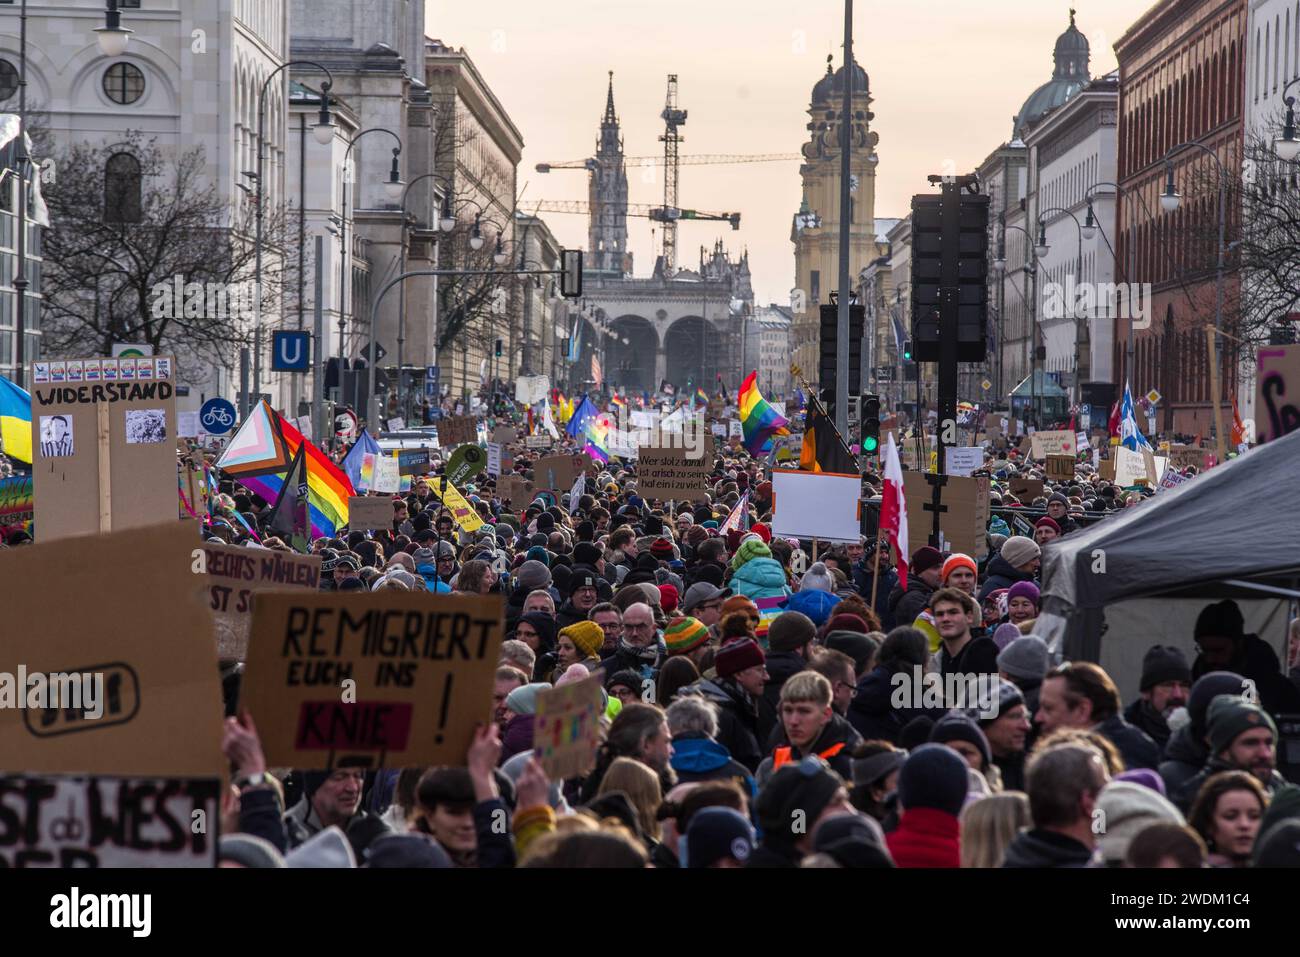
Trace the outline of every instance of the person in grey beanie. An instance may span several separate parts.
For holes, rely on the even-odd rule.
[[[541,561],[531,559],[523,562],[514,572],[514,584],[506,604],[505,615],[506,631],[512,631],[523,614],[527,597],[533,590],[548,589],[552,583],[552,576],[549,567]]]
[[[1123,715],[1128,722],[1146,733],[1158,746],[1163,754],[1172,732],[1167,721],[1178,709],[1186,707],[1191,687],[1191,669],[1182,651],[1175,647],[1156,644],[1149,649],[1144,657],[1140,685],[1140,696],[1127,707]]]
[[[997,655],[997,663],[1001,677],[1013,683],[1020,689],[1030,721],[1038,710],[1042,683],[1050,666],[1050,654],[1043,639],[1035,635],[1026,635],[1013,641]],[[1036,728],[1031,731],[1026,748],[1032,747]]]
[[[800,584],[800,590],[813,589],[818,589],[832,594],[835,589],[834,577],[823,562],[818,561],[812,564],[802,578]]]
[[[987,577],[977,597],[981,605],[993,591],[1010,587],[1020,581],[1035,581],[1041,558],[1041,548],[1030,537],[1012,536],[1006,540],[997,556],[991,559],[987,567]]]

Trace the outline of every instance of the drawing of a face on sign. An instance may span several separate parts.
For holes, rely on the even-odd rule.
[[[74,441],[73,424],[70,417],[62,415],[40,416],[40,430],[41,454],[45,457],[68,457],[74,455]]]

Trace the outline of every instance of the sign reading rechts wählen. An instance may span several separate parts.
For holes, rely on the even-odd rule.
[[[644,498],[652,498],[664,501],[707,501],[707,478],[711,464],[709,459],[688,459],[684,448],[641,446],[638,453],[637,476],[637,491]]]
[[[216,867],[220,781],[219,777],[182,779],[63,776],[0,776],[0,820],[8,824],[0,829],[0,867],[121,868],[156,867]]]
[[[492,721],[492,688],[503,634],[501,598],[380,592],[367,594],[263,595],[257,603],[241,702],[256,721],[268,765],[312,769],[357,766],[373,768],[463,764],[476,723]]]
[[[316,590],[319,586],[321,560],[319,556],[207,543],[203,547],[205,565],[210,585],[210,606],[215,621],[218,656],[223,659],[242,659],[246,656],[255,593],[271,590],[290,589]]]
[[[147,357],[33,363],[32,426],[35,528],[41,542],[97,531],[119,530],[154,524],[178,517],[175,445],[177,432],[174,367],[171,357]]]

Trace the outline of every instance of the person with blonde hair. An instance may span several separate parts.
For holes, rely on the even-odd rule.
[[[1007,791],[982,798],[967,805],[960,814],[961,832],[961,868],[1000,868],[1011,843],[1020,832],[1031,825],[1030,807],[1027,795],[1018,791]]]
[[[662,836],[661,828],[657,815],[663,796],[658,775],[645,764],[632,758],[620,757],[613,761],[601,782],[597,794],[598,798],[612,792],[621,792],[631,805],[648,848],[651,852]]]

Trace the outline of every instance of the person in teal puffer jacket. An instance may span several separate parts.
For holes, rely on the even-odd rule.
[[[742,541],[730,562],[731,575],[729,585],[735,594],[743,595],[753,601],[758,608],[761,616],[757,631],[757,637],[762,647],[767,648],[766,634],[771,620],[784,610],[779,606],[793,593],[788,584],[785,572],[781,564],[773,558],[770,548],[755,534]]]

